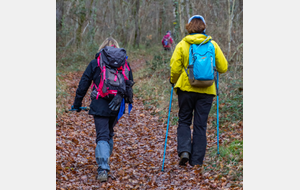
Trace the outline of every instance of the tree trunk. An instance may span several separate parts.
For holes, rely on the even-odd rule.
[[[190,5],[189,0],[185,0],[186,4],[186,9],[187,21],[190,17]]]
[[[117,28],[117,24],[118,26],[117,21],[116,17],[117,17],[115,5],[115,1],[113,0],[112,3],[113,16],[113,20],[114,24],[113,23],[115,31]]]
[[[118,15],[120,19],[120,20],[119,24],[120,23],[118,27],[120,27],[120,40],[123,44],[123,47],[127,46],[128,42],[127,35],[125,35],[129,33],[130,32],[126,30],[126,22],[128,19],[126,16],[127,8],[125,3],[128,3],[122,0],[118,1],[120,2],[118,8],[119,6],[119,10],[117,7],[117,13],[119,13]]]
[[[178,0],[178,7],[179,19],[180,33],[180,37],[181,39],[184,38],[184,26],[183,28],[184,23],[182,17],[182,12],[183,8],[182,4],[183,0]]]
[[[166,1],[163,1],[162,9],[161,9],[162,11],[161,16],[162,14],[161,20],[162,18],[162,23],[161,23],[162,25],[161,30],[162,30],[160,34],[160,36],[164,36],[163,35],[167,30],[171,30],[168,28],[166,28],[166,7],[165,9],[166,5]]]
[[[136,0],[135,5],[136,5],[135,10],[135,33],[134,46],[139,48],[140,33],[139,18],[139,14],[140,0]]]
[[[96,17],[95,12],[96,6],[95,8],[96,2],[98,0],[91,0],[91,8],[90,12],[89,25],[89,41],[92,42],[93,42],[95,33],[95,27]]]
[[[163,25],[164,11],[164,3],[163,1],[159,1],[159,9],[156,11],[159,11],[159,25],[158,36],[162,36]]]
[[[179,41],[180,36],[179,32],[180,34],[180,22],[178,18],[179,17],[178,14],[179,10],[178,12],[178,0],[176,1],[177,0],[173,0],[173,12],[174,20],[173,24],[174,22],[174,27],[173,36],[177,42],[178,41]]]
[[[82,40],[82,36],[81,34],[83,25],[86,18],[85,5],[85,1],[83,0],[79,0],[77,1],[78,5],[77,14],[77,19],[78,27],[76,31],[76,42],[77,48],[79,48],[81,44]]]
[[[159,10],[159,4],[160,3],[156,2],[155,6],[156,12],[155,10],[156,20],[155,18],[156,26],[156,36],[159,36],[159,11],[156,10]]]
[[[230,0],[228,0],[228,42],[227,57],[229,58],[231,51],[231,35],[232,23],[234,16],[233,11],[234,13],[235,0],[233,0],[233,4],[231,8],[230,4]]]
[[[191,15],[193,16],[195,12],[195,0],[192,0],[191,3],[192,11],[191,9],[192,13]]]
[[[62,22],[64,11],[64,0],[57,0],[56,3],[56,27],[58,31],[62,28]]]

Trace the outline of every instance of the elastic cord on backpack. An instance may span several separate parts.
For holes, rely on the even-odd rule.
[[[211,36],[207,36],[207,38],[200,44],[199,45],[196,49],[197,50],[205,41],[206,43],[206,40]]]
[[[207,37],[203,42],[199,44],[196,50],[207,40],[210,36],[207,36]],[[185,69],[184,67],[184,69],[188,77],[190,75],[188,74],[187,71],[188,68]],[[192,46],[189,51],[189,56],[192,50]],[[191,46],[193,45],[192,43]],[[193,52],[192,51],[192,53],[193,53]],[[188,63],[188,65],[189,65],[189,64]]]
[[[114,81],[116,82],[117,78],[118,70],[116,70]]]

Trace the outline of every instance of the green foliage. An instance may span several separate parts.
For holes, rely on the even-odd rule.
[[[243,95],[239,93],[238,94],[234,94],[231,96],[227,96],[224,94],[220,94],[219,101],[219,117],[220,125],[221,125],[225,122],[237,122],[242,120],[243,114]],[[217,106],[216,105],[216,101],[214,101],[211,109],[210,114],[211,115],[214,117],[216,117],[216,110]]]
[[[146,68],[141,69],[134,73],[134,79],[139,81],[133,88],[135,96],[142,99],[146,109],[152,110],[152,115],[164,116],[168,116],[169,102],[170,100],[171,86],[169,82],[170,70],[170,65],[171,52],[161,51],[162,47],[148,50],[152,55],[152,57],[150,60],[146,60]],[[170,122],[174,125],[176,125],[178,121],[177,113],[178,107],[177,101],[177,97],[174,90],[173,95],[171,118]],[[164,123],[168,122],[165,119]]]
[[[243,64],[237,64],[229,63],[227,72],[219,75],[219,112],[220,126],[222,126],[226,123],[230,122],[235,123],[242,121],[243,117]],[[216,101],[214,101],[210,114],[216,119]]]
[[[68,66],[69,66],[75,63],[79,63],[82,62],[87,61],[87,57],[84,52],[80,51],[78,51],[73,53],[72,53],[68,56],[62,58],[61,61],[63,65]]]
[[[57,70],[60,71],[83,71],[91,60],[94,59],[95,54],[97,53],[98,47],[96,44],[92,43],[87,43],[87,44],[79,49],[75,50],[74,48],[69,47],[59,48],[57,54]]]
[[[70,95],[67,92],[67,85],[65,83],[60,80],[60,77],[61,73],[57,73],[56,76],[56,114],[59,115],[57,114],[62,114],[64,110],[60,108],[63,106],[60,106],[65,104],[65,102],[64,100]]]
[[[210,170],[208,166],[213,166],[213,170],[218,172],[219,173],[218,178],[229,175],[233,181],[238,181],[242,180],[243,168],[242,164],[243,158],[243,140],[235,140],[233,141],[227,145],[224,144],[220,145],[220,149],[219,150],[220,154],[218,156],[217,153],[217,147],[215,146],[208,149],[207,154],[211,158],[207,160],[204,169],[204,173]]]
[[[179,120],[179,117],[178,116],[174,116],[172,119],[171,124],[173,125],[177,125]]]
[[[239,162],[238,161],[243,158],[243,141],[236,140],[232,142],[229,145],[225,146],[221,146],[220,149],[220,156],[225,158],[227,160]],[[214,153],[215,153],[215,150],[211,152]]]

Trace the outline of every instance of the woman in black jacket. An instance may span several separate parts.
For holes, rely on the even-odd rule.
[[[114,133],[113,128],[117,122],[118,114],[120,109],[120,105],[124,96],[118,93],[111,101],[100,97],[94,98],[97,93],[95,86],[93,84],[93,91],[91,95],[92,103],[91,101],[90,107],[89,114],[94,116],[94,120],[97,134],[96,141],[97,147],[96,145],[95,153],[96,161],[98,165],[98,174],[97,179],[101,181],[107,181],[107,174],[110,170],[109,163],[109,158],[112,152],[113,146],[113,137]],[[96,86],[99,86],[100,80],[100,76],[101,70],[97,62],[97,57],[99,56],[100,50],[107,46],[112,46],[118,48],[120,48],[116,40],[110,37],[103,42],[99,48],[98,52],[95,56],[95,59],[90,62],[82,76],[77,89],[75,99],[72,108],[79,111],[82,104],[82,101],[92,82],[93,81]],[[133,83],[133,78],[132,73],[130,68],[129,77],[129,82]],[[130,67],[128,63],[129,69]]]

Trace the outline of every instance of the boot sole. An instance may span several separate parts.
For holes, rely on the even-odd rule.
[[[106,182],[107,181],[107,177],[106,179],[104,178],[100,179],[102,178],[98,179],[100,182]]]
[[[104,178],[106,177],[98,177],[97,180],[99,180],[101,182],[106,182],[108,178],[109,177]]]
[[[181,159],[179,163],[179,165],[183,166],[187,165],[186,164],[189,160],[189,158],[185,157]]]

